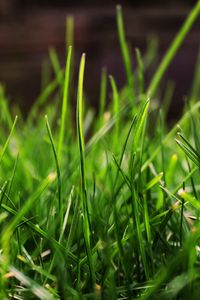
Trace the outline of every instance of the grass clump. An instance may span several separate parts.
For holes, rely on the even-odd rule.
[[[126,84],[122,90],[118,89],[114,78],[111,74],[108,81],[106,69],[101,74],[99,114],[95,118],[87,103],[83,90],[84,83],[85,53],[81,58],[77,94],[76,126],[74,126],[73,115],[70,100],[70,91],[73,69],[73,48],[69,46],[67,55],[65,72],[61,69],[59,59],[54,49],[50,49],[50,57],[56,78],[46,86],[32,108],[26,121],[20,116],[13,121],[13,109],[10,110],[2,86],[0,92],[1,121],[0,134],[0,226],[1,230],[0,249],[0,299],[195,299],[200,297],[199,277],[200,265],[199,180],[200,155],[199,116],[199,73],[196,67],[194,82],[181,118],[175,126],[169,129],[166,120],[167,109],[173,93],[173,87],[171,83],[162,107],[157,100],[157,93],[165,72],[189,30],[200,12],[200,2],[198,1],[169,48],[147,88],[144,75],[150,62],[136,49],[137,70],[133,70],[124,31],[121,8],[117,6],[117,22],[120,44],[127,77]],[[107,90],[108,83],[111,87],[111,103],[106,106]],[[73,40],[72,30],[73,21],[70,16],[68,32],[69,38]],[[49,99],[52,94],[53,104]]]

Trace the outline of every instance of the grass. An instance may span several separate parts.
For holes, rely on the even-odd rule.
[[[43,71],[42,91],[25,121],[18,108],[11,108],[1,85],[0,92],[0,225],[1,230],[0,247],[0,299],[182,299],[198,299],[200,295],[200,225],[199,221],[200,197],[199,171],[200,165],[200,138],[199,134],[200,98],[199,82],[200,78],[198,57],[192,86],[180,119],[170,129],[166,120],[169,105],[175,87],[173,83],[166,84],[163,105],[158,101],[161,81],[164,81],[164,74],[193,24],[200,13],[200,1],[197,2],[163,58],[149,85],[145,81],[145,73],[151,65],[156,54],[156,45],[151,43],[146,55],[142,56],[139,49],[135,49],[136,70],[131,65],[130,50],[126,40],[121,7],[117,6],[117,26],[126,76],[126,85],[120,90],[117,86],[114,76],[107,74],[106,68],[102,70],[99,101],[99,112],[95,115],[88,106],[84,92],[84,71],[87,66],[85,53],[81,56],[77,92],[76,122],[73,117],[73,107],[71,103],[71,84],[74,70],[73,41],[73,18],[70,16],[66,23],[67,40],[66,69],[62,70],[58,55],[52,47],[49,53],[55,79],[50,82],[47,68]],[[106,105],[108,97],[108,84],[111,88],[110,103]],[[17,109],[19,113],[17,118],[14,113]]]

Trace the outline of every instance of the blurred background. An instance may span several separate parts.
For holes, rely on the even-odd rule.
[[[0,0],[0,81],[4,86],[11,102],[19,103],[24,112],[28,111],[35,98],[40,94],[42,86],[42,71],[49,62],[49,47],[55,47],[58,53],[61,64],[65,64],[66,49],[65,42],[66,18],[69,14],[74,17],[74,41],[76,69],[82,52],[86,52],[87,56],[85,87],[87,97],[94,108],[98,102],[99,88],[99,83],[102,67],[106,66],[107,72],[115,77],[119,87],[123,85],[125,79],[117,33],[115,8],[118,3],[122,5],[126,35],[127,39],[133,50],[133,67],[134,65],[134,48],[139,47],[143,55],[151,45],[154,49],[158,40],[158,51],[156,55],[155,63],[152,67],[152,73],[190,10],[197,1],[187,0],[169,0],[165,1],[135,0],[114,1],[80,0]],[[178,114],[183,97],[188,93],[191,83],[198,52],[200,37],[200,21],[198,20],[179,51],[167,74],[167,78],[176,82],[176,86],[171,111],[172,118]],[[151,76],[151,70],[146,79]]]

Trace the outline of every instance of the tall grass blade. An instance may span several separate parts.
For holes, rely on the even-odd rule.
[[[3,157],[9,144],[11,138],[13,134],[17,121],[18,117],[16,116],[13,123],[10,133],[1,151],[0,156],[0,164],[1,164]]]
[[[103,124],[103,117],[105,110],[106,99],[107,85],[107,72],[105,68],[104,69],[103,67],[101,76],[100,93],[99,101],[100,105],[99,114],[100,124],[100,128]]]
[[[115,116],[119,114],[119,96],[117,88],[116,83],[112,75],[109,76],[109,77],[112,89],[113,99],[113,115]],[[117,117],[115,125],[115,138],[114,142],[116,145],[118,137],[119,133],[119,120]]]
[[[191,11],[180,30],[175,37],[160,64],[156,72],[151,81],[147,90],[147,93],[150,98],[153,98],[155,95],[159,86],[160,82],[164,75],[166,71],[177,52],[189,31],[200,13],[200,1],[198,0],[196,4],[192,10]]]
[[[49,54],[52,66],[53,66],[53,69],[56,77],[61,87],[62,87],[62,79],[60,75],[61,68],[58,55],[55,49],[56,48],[50,47],[49,50]]]
[[[90,226],[89,213],[87,199],[86,183],[85,168],[85,149],[83,131],[83,119],[82,121],[83,115],[83,84],[85,64],[85,54],[83,54],[81,58],[80,66],[79,71],[78,90],[77,95],[77,130],[79,149],[80,156],[81,186],[81,195],[83,212],[82,216],[83,228],[83,232],[86,250],[88,261],[90,271],[91,283],[94,288],[95,280],[95,274],[94,270],[93,259],[91,251],[90,238]]]
[[[137,48],[135,49],[136,55],[136,59],[138,68],[138,72],[139,86],[139,95],[142,95],[144,92],[144,67],[142,57],[139,49]]]
[[[69,47],[73,47],[74,45],[74,17],[72,15],[68,15],[66,19],[66,39],[65,37],[66,43],[66,51],[68,51]]]
[[[117,24],[119,40],[121,49],[122,57],[124,62],[124,66],[125,68],[127,81],[131,97],[133,97],[134,90],[133,89],[133,77],[131,60],[128,47],[125,36],[123,20],[122,11],[122,9],[120,5],[117,5],[116,9],[117,15]]]
[[[48,118],[49,117],[45,116],[46,124],[47,131],[48,133],[52,148],[54,156],[56,167],[57,178],[58,190],[58,203],[59,203],[58,207],[59,211],[59,216],[60,234],[62,230],[63,220],[63,207],[62,190],[62,183],[61,178],[60,169],[57,152],[56,149],[53,138],[52,134],[48,120]]]
[[[71,67],[71,63],[72,47],[70,46],[68,50],[68,52],[66,64],[65,74],[64,87],[62,104],[61,119],[61,123],[59,135],[58,148],[58,159],[59,161],[61,157],[61,153],[63,148],[63,144],[65,132],[66,123],[67,109],[69,94],[70,73]]]

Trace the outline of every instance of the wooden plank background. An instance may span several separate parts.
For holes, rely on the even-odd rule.
[[[124,81],[124,74],[117,35],[115,15],[115,5],[100,6],[92,5],[85,7],[73,6],[75,7],[42,7],[32,6],[22,9],[17,6],[17,0],[6,1],[0,0],[0,80],[6,88],[7,93],[11,100],[19,102],[23,109],[27,111],[34,100],[40,92],[41,76],[41,67],[42,63],[48,56],[48,50],[49,46],[53,46],[57,49],[61,61],[64,66],[65,58],[65,24],[66,16],[70,14],[74,15],[75,25],[75,36],[76,62],[78,63],[81,53],[87,52],[86,77],[85,82],[86,92],[92,104],[95,106],[98,99],[100,71],[103,66],[107,66],[108,72],[114,75],[120,87]],[[124,7],[124,14],[126,33],[128,40],[132,47],[140,47],[143,53],[146,49],[147,39],[153,35],[157,36],[159,40],[159,54],[158,61],[163,54],[178,29],[181,25],[189,10],[189,6],[185,5],[176,5],[172,4],[167,6],[154,6],[142,7],[138,6],[134,7],[126,5]],[[188,91],[192,76],[198,49],[200,38],[200,22],[198,21],[184,43],[168,73],[170,78],[177,80],[176,103],[173,109],[175,115],[178,110],[178,104],[181,100],[183,95]]]

